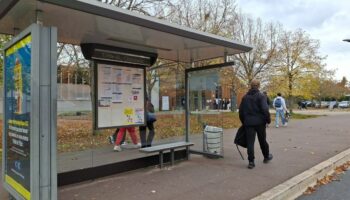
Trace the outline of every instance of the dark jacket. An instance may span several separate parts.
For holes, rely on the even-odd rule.
[[[146,111],[152,113],[154,113],[155,112],[154,107],[154,105],[150,102],[152,101],[147,100],[146,103]]]
[[[240,105],[239,112],[239,116],[241,121],[244,126],[255,126],[269,124],[271,121],[269,110],[269,108],[267,104],[267,100],[266,96],[257,89],[250,89],[245,96],[244,96]]]
[[[267,99],[267,103],[268,107],[270,107],[271,101],[268,96],[265,95]]]

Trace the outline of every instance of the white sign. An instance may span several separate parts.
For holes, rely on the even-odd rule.
[[[97,89],[98,87],[96,104],[97,120],[97,128],[102,128],[123,126],[136,125],[143,125],[145,121],[144,101],[145,95],[144,79],[145,73],[143,68],[135,68],[104,64],[98,64],[97,69]]]
[[[169,96],[162,96],[162,110],[164,111],[169,110]]]

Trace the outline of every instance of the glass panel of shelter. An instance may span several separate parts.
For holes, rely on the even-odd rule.
[[[93,123],[92,104],[90,95],[89,78],[89,67],[86,68],[86,73],[79,73],[87,75],[82,78],[75,74],[75,70],[83,70],[81,69],[72,69],[68,66],[60,66],[58,73],[58,102],[58,113],[57,124],[58,128],[57,135],[58,140],[57,144],[58,152],[58,173],[62,173],[72,171],[94,167],[140,158],[148,155],[139,152],[139,149],[132,145],[131,139],[128,133],[126,133],[126,139],[121,152],[113,151],[114,144],[111,144],[108,138],[116,132],[115,128],[100,130],[94,134],[92,125]],[[147,84],[147,95],[154,106],[157,118],[157,120],[154,124],[155,132],[155,136],[152,145],[186,140],[185,139],[185,105],[184,70],[179,70],[177,66],[172,67],[162,68],[146,71],[150,74],[155,72],[158,76],[148,76],[153,80],[146,80],[146,83],[154,83],[150,89],[150,84]],[[139,128],[136,126],[136,134],[139,142]]]
[[[223,124],[223,111],[227,109],[227,103],[224,99],[222,93],[222,88],[220,75],[221,69],[219,68],[212,69],[205,69],[196,71],[188,72],[189,96],[189,141],[195,143],[194,147],[190,149],[199,152],[208,152],[208,142],[204,133],[206,126],[216,127],[222,130]],[[221,148],[222,131],[217,142],[220,142],[218,148]]]

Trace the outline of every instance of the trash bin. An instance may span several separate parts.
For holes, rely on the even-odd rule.
[[[206,126],[203,133],[203,151],[206,152],[223,156],[223,129],[218,127],[212,126]]]

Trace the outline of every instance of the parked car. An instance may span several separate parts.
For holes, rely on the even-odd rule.
[[[328,105],[329,109],[333,109],[338,107],[338,102],[336,101],[330,101]]]
[[[338,107],[341,108],[349,108],[350,106],[350,102],[348,101],[341,101],[340,103],[339,101]]]
[[[305,101],[306,106],[309,107],[314,107],[315,105],[315,103],[311,101],[307,100],[308,101]]]
[[[315,109],[316,108],[320,108],[320,102],[318,101],[317,100],[314,104]]]
[[[304,101],[299,101],[298,104],[298,108],[301,109],[307,109],[307,107],[314,107],[315,105],[315,103],[309,100],[302,100]]]
[[[320,106],[321,108],[325,108],[329,107],[329,103],[331,102],[325,101],[321,101],[321,105]]]

